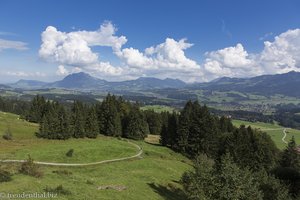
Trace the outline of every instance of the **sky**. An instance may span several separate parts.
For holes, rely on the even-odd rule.
[[[285,73],[293,70],[300,71],[300,1],[296,0],[170,0],[104,0],[98,1],[94,0],[0,0],[0,83],[14,82],[20,79],[29,79],[47,81],[59,80],[69,74],[83,71],[102,79],[117,81],[133,79],[140,77],[177,78],[187,82],[205,82],[221,77],[251,77],[266,74],[272,74]]]

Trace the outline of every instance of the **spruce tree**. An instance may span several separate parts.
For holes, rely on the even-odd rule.
[[[95,108],[93,107],[89,109],[89,111],[86,121],[85,126],[86,136],[90,138],[96,138],[99,133],[99,129],[97,117]]]
[[[286,148],[283,153],[280,161],[280,165],[283,167],[290,167],[296,169],[300,171],[300,156],[296,149],[297,147],[294,136],[293,136],[289,142],[287,147]]]
[[[240,169],[233,161],[229,154],[227,154],[221,159],[221,163],[218,170],[215,174],[213,182],[215,183],[216,187],[214,191],[213,199],[233,199],[231,200],[238,199],[250,200],[257,199],[255,200],[263,199],[263,195],[259,188],[259,183],[255,179],[250,170],[246,169]]]
[[[163,124],[161,129],[160,140],[160,144],[164,146],[168,146],[168,129],[166,124]]]
[[[167,130],[168,140],[168,144],[170,145],[172,149],[178,149],[178,143],[177,145],[178,136],[177,132],[178,126],[178,117],[177,113],[174,112],[169,116],[168,121]]]
[[[183,153],[186,153],[188,148],[188,140],[190,132],[191,116],[192,111],[193,113],[193,103],[190,101],[188,101],[185,106],[181,113],[179,118],[178,131],[178,138],[177,142],[178,146],[178,150]]]
[[[115,96],[111,96],[109,93],[108,95],[103,102],[102,102],[100,111],[97,112],[101,115],[99,116],[100,122],[100,132],[105,135],[112,136],[121,136],[122,134],[122,127],[120,113],[118,113],[117,101]]]
[[[147,123],[143,115],[140,111],[139,108],[136,108],[132,109],[127,118],[127,123],[125,127],[124,136],[128,138],[133,139],[140,140],[145,138],[149,133],[149,128]]]
[[[155,112],[152,110],[146,110],[148,111],[144,111],[145,117],[146,115],[146,120],[149,126],[150,135],[151,134],[158,135],[161,131],[162,126],[162,122],[161,115],[160,114]]]
[[[27,120],[31,122],[40,123],[42,120],[43,116],[45,113],[45,106],[46,102],[43,96],[42,96],[36,95],[31,102],[30,108],[28,114],[26,116],[26,120]]]
[[[81,138],[85,137],[85,122],[83,104],[79,102],[75,101],[73,105],[72,111],[71,122],[71,127],[72,133],[74,138]]]
[[[59,139],[67,139],[71,137],[69,121],[69,118],[63,106],[59,105],[58,110],[58,118],[59,122],[58,126],[57,133],[59,136],[58,140]]]

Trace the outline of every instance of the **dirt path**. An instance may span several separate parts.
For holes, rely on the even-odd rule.
[[[283,132],[284,136],[283,135],[282,140],[286,145],[288,143],[285,139],[287,135],[286,130],[288,129],[286,128],[282,130],[284,131]]]
[[[286,133],[287,129],[290,129],[288,128],[282,128],[284,129],[280,128],[275,128],[273,129],[267,128],[265,129],[261,129],[261,131],[265,131],[278,130],[282,130],[283,132],[282,142],[286,144],[288,143],[285,139],[287,135],[287,131]]]
[[[121,161],[128,160],[140,157],[143,152],[142,148],[138,145],[129,141],[126,141],[130,144],[136,147],[139,151],[137,154],[129,157],[126,157],[114,159],[100,161],[96,162],[88,163],[59,163],[45,162],[35,161],[33,162],[40,165],[57,166],[88,166],[101,164],[115,162]],[[26,160],[0,160],[0,163],[21,163],[26,162]]]

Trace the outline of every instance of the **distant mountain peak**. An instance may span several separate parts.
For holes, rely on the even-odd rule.
[[[91,76],[90,74],[83,72],[79,72],[77,73],[73,73],[68,75],[63,79],[74,78],[84,78],[82,79],[89,78],[96,79],[96,78]]]

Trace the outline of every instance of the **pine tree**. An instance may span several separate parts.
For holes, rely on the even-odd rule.
[[[193,113],[193,103],[190,101],[188,101],[185,106],[181,113],[179,118],[178,131],[178,141],[177,139],[178,146],[178,150],[183,153],[186,153],[188,148],[188,140],[190,132],[191,116],[192,111]]]
[[[213,179],[214,174],[213,173],[214,161],[210,159],[205,155],[203,154],[199,154],[195,160],[194,165],[194,169],[193,171],[185,172],[181,178],[181,182],[183,186],[184,191],[189,199],[194,200],[212,200],[213,198],[214,191],[216,188],[215,182],[214,184]]]
[[[170,114],[169,119],[168,117],[167,133],[169,140],[168,138],[168,143],[171,147],[173,149],[178,149],[178,143],[177,145],[178,135],[177,131],[178,127],[178,117],[177,113],[173,112],[174,113]]]
[[[290,167],[296,169],[300,171],[300,156],[296,149],[297,147],[294,136],[293,136],[289,142],[288,145],[284,151],[282,155],[282,157],[280,161],[280,165],[283,167]]]
[[[205,153],[211,156],[216,156],[218,151],[218,147],[220,134],[216,118],[212,116],[206,106],[201,107],[197,101],[193,103],[193,102],[189,101],[181,113],[179,118],[178,129],[177,133],[178,135],[178,143],[177,143],[179,150],[189,157],[194,157],[200,153]]]
[[[86,121],[85,126],[86,136],[90,138],[96,138],[99,133],[99,129],[97,117],[95,108],[93,107],[89,109],[89,111]]]
[[[214,181],[213,181],[217,186],[214,191],[215,192],[213,199],[233,199],[231,200],[237,199],[250,200],[257,199],[255,200],[263,199],[263,195],[259,188],[259,184],[254,178],[251,172],[247,169],[240,169],[233,161],[229,154],[226,154],[222,159],[219,168],[218,172],[215,172]]]
[[[204,155],[199,154],[201,156],[197,156],[195,162],[193,171],[187,172],[183,175],[181,180],[184,190],[188,197],[188,199],[199,200],[203,200],[224,199],[233,200],[237,199],[250,200],[256,199],[257,200],[263,199],[263,194],[260,188],[259,182],[254,178],[253,174],[249,170],[245,169],[240,169],[233,161],[228,154],[221,158],[221,163],[215,162]]]
[[[85,120],[84,111],[82,103],[75,101],[73,105],[72,111],[71,124],[72,131],[74,139],[75,138],[81,138],[85,137]]]
[[[245,168],[249,168],[256,171],[263,169],[268,170],[272,169],[275,165],[278,159],[278,153],[279,151],[270,137],[265,133],[255,130],[250,127],[246,127],[243,125],[232,133],[227,133],[227,141],[222,144],[221,143],[223,154],[229,151],[234,160],[240,167]]]
[[[43,96],[42,96],[36,95],[31,102],[30,108],[28,114],[26,116],[26,120],[37,123],[41,122],[44,114],[45,114],[45,106],[46,102]]]
[[[100,123],[100,132],[105,135],[112,136],[121,136],[122,134],[122,127],[120,113],[118,113],[117,101],[115,96],[111,96],[109,93],[108,95],[102,103],[101,106],[100,111],[98,111]]]
[[[140,111],[139,108],[135,108],[133,109],[132,109],[128,116],[126,121],[127,121],[124,131],[124,136],[128,138],[133,139],[140,140],[145,138],[149,133],[149,128],[147,123],[143,115]]]
[[[164,146],[167,146],[168,144],[168,129],[166,124],[163,124],[161,129],[160,138],[160,144]]]
[[[69,121],[69,118],[63,106],[59,105],[58,108],[58,119],[59,123],[57,128],[57,132],[59,136],[58,140],[59,139],[67,139],[71,137]]]
[[[146,115],[146,120],[149,126],[150,135],[151,134],[152,134],[156,135],[160,133],[161,131],[162,125],[162,121],[161,116],[160,114],[155,112],[152,110],[146,110],[148,111],[144,111],[145,117]]]

